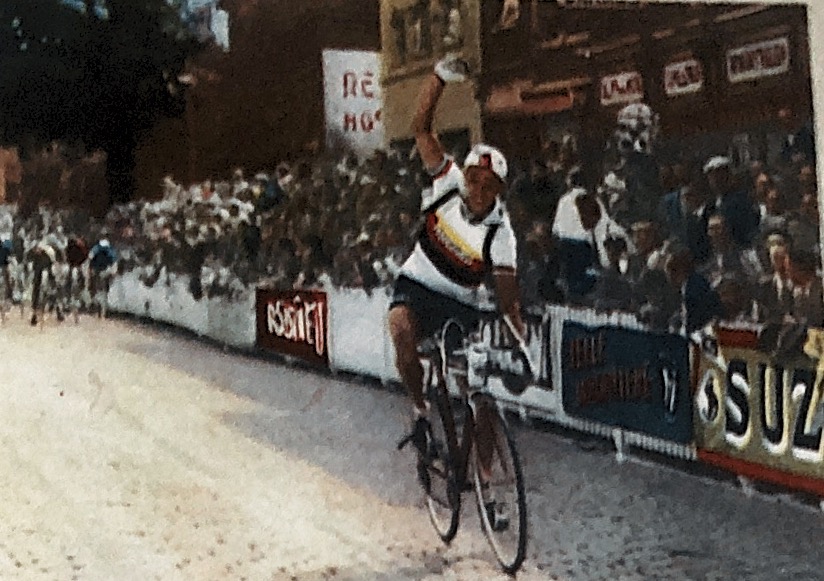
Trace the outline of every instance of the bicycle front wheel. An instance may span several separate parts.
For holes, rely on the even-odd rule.
[[[460,492],[457,482],[453,453],[456,449],[454,420],[452,416],[450,403],[445,393],[435,385],[429,385],[427,396],[430,402],[430,421],[429,448],[427,457],[419,460],[419,477],[423,482],[426,495],[426,503],[431,522],[442,540],[448,544],[453,540],[458,530],[460,513]]]
[[[526,557],[527,533],[527,517],[526,500],[522,470],[516,447],[504,418],[493,402],[488,402],[478,409],[473,455],[472,470],[478,509],[482,528],[504,572],[511,575],[519,569]]]

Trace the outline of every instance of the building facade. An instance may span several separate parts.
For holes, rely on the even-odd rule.
[[[521,1],[521,15],[516,25],[508,30],[495,29],[503,1],[485,3],[481,21],[484,67],[479,89],[484,131],[490,139],[519,156],[528,156],[565,134],[574,134],[582,147],[594,152],[610,137],[618,109],[631,102],[645,102],[660,116],[662,154],[688,143],[699,149],[716,149],[732,139],[738,146],[738,159],[775,155],[772,133],[781,110],[791,108],[801,122],[812,119],[809,43],[806,8],[800,5],[602,2]]]
[[[458,54],[468,62],[473,71],[478,71],[482,65],[480,50],[480,0],[381,0],[380,13],[383,62],[383,97],[387,145],[411,147],[412,140],[411,123],[416,101],[423,78],[430,73],[437,60],[450,53]],[[482,139],[480,106],[476,98],[477,83],[471,82],[448,87],[445,91],[436,116],[436,128],[447,148],[459,154],[469,143]]]

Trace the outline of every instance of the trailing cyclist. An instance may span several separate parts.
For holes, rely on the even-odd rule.
[[[524,325],[520,311],[520,295],[516,273],[516,239],[506,210],[500,198],[506,188],[507,162],[500,150],[485,144],[477,144],[471,150],[460,170],[455,160],[447,156],[432,128],[435,110],[446,84],[466,80],[469,71],[466,63],[454,57],[448,57],[438,63],[422,87],[413,121],[416,146],[421,159],[433,178],[432,188],[423,192],[421,210],[425,219],[413,251],[404,263],[394,287],[388,318],[399,374],[413,400],[413,430],[409,437],[423,457],[427,454],[428,411],[423,392],[423,372],[418,355],[418,343],[436,332],[448,319],[457,319],[469,330],[477,325],[482,288],[490,277],[501,313],[511,321],[518,343],[526,354]],[[483,436],[485,419],[482,412],[478,418],[480,470],[482,478],[488,478],[491,449],[483,444],[492,440]],[[494,499],[487,499],[487,511],[504,527],[506,517],[495,512]]]
[[[108,293],[108,286],[113,273],[113,268],[117,260],[117,253],[108,239],[107,231],[103,230],[99,241],[93,246],[88,256],[89,264],[89,288],[92,300],[96,305],[100,317],[105,315],[104,309],[105,297]]]

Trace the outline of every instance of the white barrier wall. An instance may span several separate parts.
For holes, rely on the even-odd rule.
[[[238,300],[229,300],[224,297],[195,301],[188,289],[188,278],[184,276],[172,277],[167,281],[165,275],[150,289],[140,281],[135,271],[116,278],[110,288],[109,303],[110,311],[127,313],[178,326],[237,348],[252,350],[256,347],[255,293],[252,288]],[[562,341],[564,322],[571,321],[596,327],[607,326],[628,329],[641,329],[632,314],[601,314],[588,310],[554,306],[547,310],[547,335],[531,346],[535,358],[546,357],[549,381],[543,386],[530,386],[519,396],[507,391],[499,381],[492,380],[491,390],[506,406],[526,417],[535,417],[585,432],[605,437],[620,437],[625,443],[683,458],[695,458],[695,446],[680,444],[596,422],[570,416],[563,410],[563,366]],[[329,316],[328,328],[329,364],[333,371],[345,371],[376,378],[385,383],[398,380],[394,353],[387,330],[387,314],[390,298],[387,289],[377,289],[369,294],[360,289],[331,289],[327,291]]]

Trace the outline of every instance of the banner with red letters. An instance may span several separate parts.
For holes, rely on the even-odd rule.
[[[281,291],[272,289],[258,288],[256,294],[256,342],[258,347],[278,354],[296,357],[318,366],[329,367],[328,333],[328,301],[326,293],[319,291],[309,291],[299,290]]]
[[[360,155],[365,156],[384,146],[385,136],[384,125],[381,118],[382,108],[381,80],[380,75],[382,67],[380,54],[372,51],[340,50],[323,50],[324,102],[327,146],[331,148],[341,147]]]

